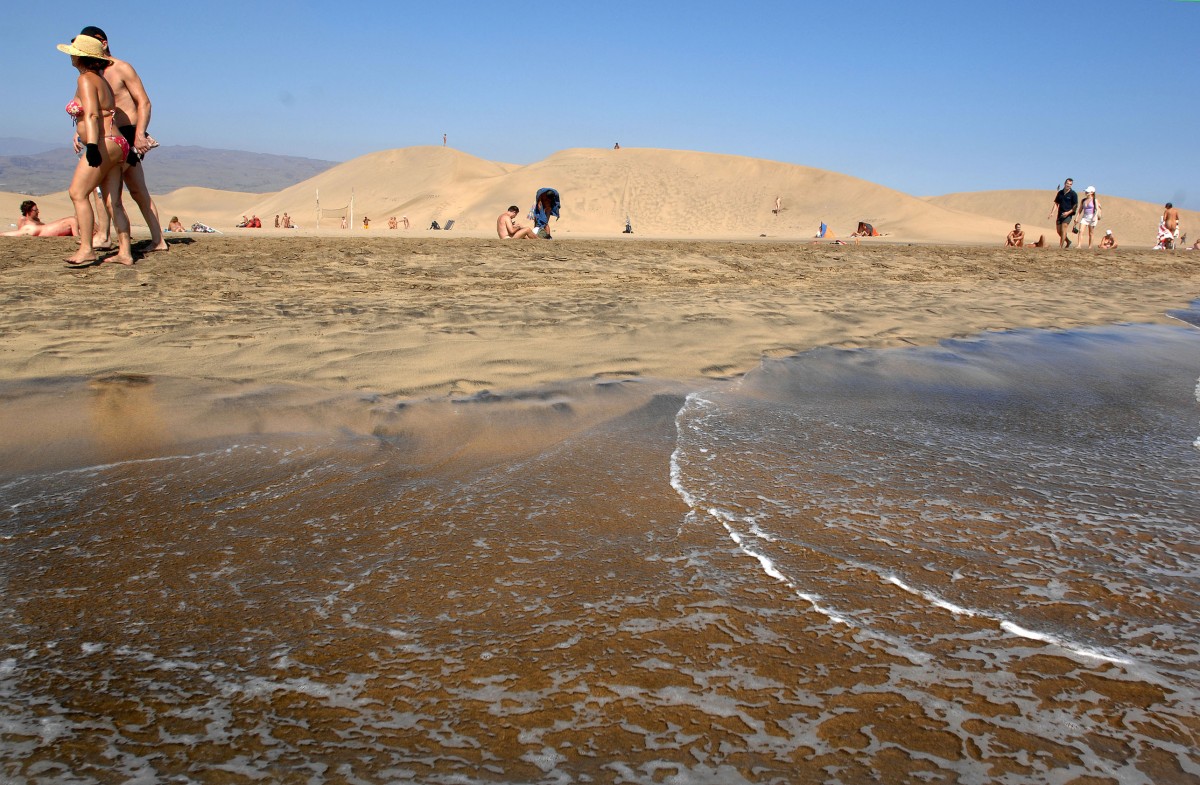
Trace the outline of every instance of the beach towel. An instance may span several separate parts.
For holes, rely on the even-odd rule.
[[[197,222],[193,224],[191,230],[192,232],[207,233],[220,233],[219,231],[202,223]]]
[[[557,191],[552,188],[540,188],[536,193],[534,206],[531,211],[536,229],[542,229],[548,227],[548,222],[550,217],[560,218],[561,199]],[[551,197],[550,206],[548,212],[542,205],[544,194]]]
[[[1157,243],[1154,250],[1167,250],[1173,248],[1174,234],[1167,227],[1165,221],[1160,223],[1157,238]]]

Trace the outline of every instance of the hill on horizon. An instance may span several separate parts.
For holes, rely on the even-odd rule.
[[[339,165],[308,180],[244,205],[237,212],[268,217],[287,211],[308,229],[313,222],[316,191],[323,205],[348,205],[353,193],[355,226],[367,215],[379,229],[388,217],[407,215],[416,230],[454,218],[456,230],[488,236],[494,231],[496,218],[509,204],[517,204],[524,218],[538,187],[558,188],[564,200],[562,215],[552,228],[563,235],[620,235],[628,217],[637,236],[711,237],[732,236],[812,237],[824,221],[843,239],[865,220],[899,240],[977,242],[1002,237],[1011,225],[994,217],[965,214],[861,179],[821,169],[732,155],[647,148],[573,148],[524,166],[490,162],[451,148],[431,146],[401,148],[368,154]],[[326,214],[321,229],[334,228],[341,215]],[[781,199],[783,210],[774,213],[775,198]]]
[[[148,156],[148,181],[153,194],[165,193],[186,187],[197,187],[253,193],[271,193],[310,178],[337,165],[336,162],[299,157],[214,149],[192,146],[164,146],[155,149]],[[59,146],[49,150],[20,155],[0,155],[0,191],[37,195],[51,194],[65,190],[69,184],[77,159],[69,147]],[[5,138],[3,149],[37,149],[38,143],[28,140]]]
[[[271,232],[274,216],[289,212],[302,232],[337,232],[342,215],[351,220],[350,236],[363,236],[362,217],[372,218],[371,237],[425,237],[431,222],[455,221],[453,234],[437,233],[438,237],[495,237],[495,220],[511,203],[518,206],[522,223],[538,188],[547,186],[559,189],[563,200],[561,218],[551,226],[556,237],[621,237],[628,217],[636,238],[736,239],[740,238],[811,239],[822,222],[843,240],[864,220],[884,234],[883,242],[1002,244],[1013,223],[1021,221],[1031,242],[1042,233],[1052,247],[1058,245],[1048,213],[1052,194],[1045,191],[991,191],[920,198],[858,178],[826,170],[742,156],[649,148],[567,149],[526,166],[488,161],[451,148],[427,146],[379,151],[333,166],[275,192],[257,193],[188,186],[167,192],[151,182],[160,214],[233,231],[243,215],[258,215]],[[1162,206],[1103,194],[1104,219],[1097,231],[1113,229],[1123,247],[1152,247]],[[64,190],[38,198],[44,215],[67,215],[72,208]],[[22,195],[0,192],[0,210],[15,222]],[[385,226],[390,216],[408,216],[410,232],[389,233]],[[1200,212],[1181,210],[1184,229],[1200,225]],[[317,224],[317,194],[324,214]],[[135,211],[130,217],[136,227],[140,217]]]

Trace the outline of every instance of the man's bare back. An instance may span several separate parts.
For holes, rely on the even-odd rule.
[[[1178,209],[1173,207],[1172,203],[1166,203],[1162,220],[1168,231],[1175,233],[1179,220],[1179,213]]]

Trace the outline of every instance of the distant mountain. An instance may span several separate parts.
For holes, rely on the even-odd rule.
[[[33,155],[54,149],[59,145],[55,143],[34,140],[26,138],[8,137],[0,137],[0,156],[24,156]]]
[[[273,193],[305,180],[336,166],[336,162],[297,157],[214,149],[192,146],[166,146],[154,149],[148,156],[147,180],[153,194],[163,194],[186,186],[255,193]],[[39,195],[64,191],[68,185],[77,160],[69,148],[59,147],[49,151],[16,155],[0,155],[0,191]],[[2,140],[24,142],[30,140]]]

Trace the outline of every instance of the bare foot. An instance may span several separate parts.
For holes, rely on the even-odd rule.
[[[141,251],[143,254],[148,253],[169,251],[171,249],[165,240],[156,246],[144,249]]]
[[[80,267],[86,267],[97,263],[98,259],[94,253],[90,254],[83,254],[77,253],[64,259],[65,264],[69,267],[77,268]]]
[[[130,255],[126,255],[117,254],[107,257],[101,261],[103,263],[117,263],[128,266],[132,266],[134,263],[134,258]]]

